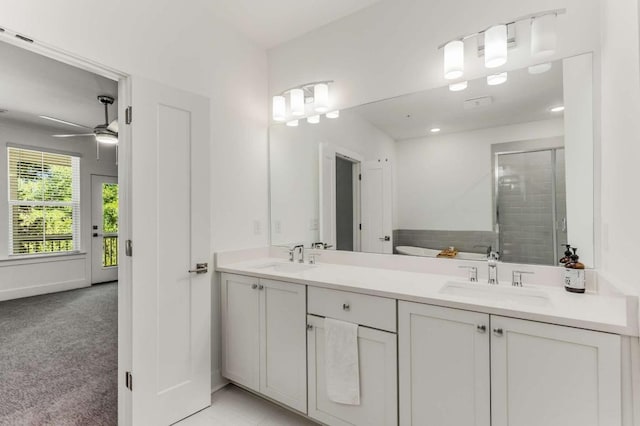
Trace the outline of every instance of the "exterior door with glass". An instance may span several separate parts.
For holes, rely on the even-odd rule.
[[[91,224],[92,246],[92,274],[91,278],[92,284],[118,280],[118,188],[117,177],[91,175],[92,191],[92,220]]]

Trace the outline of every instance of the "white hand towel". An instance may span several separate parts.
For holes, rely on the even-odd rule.
[[[354,405],[360,405],[359,366],[357,337],[358,333],[358,325],[325,317],[324,323],[325,331],[325,375],[328,398],[332,401],[343,404]]]

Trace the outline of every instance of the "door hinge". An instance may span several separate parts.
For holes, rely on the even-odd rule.
[[[361,181],[362,180],[362,176],[360,173],[358,176],[358,180]]]
[[[132,255],[132,240],[126,240],[125,243],[125,255],[131,257]]]
[[[132,382],[132,376],[131,372],[127,371],[125,374],[125,385],[131,392],[133,387]]]
[[[127,124],[131,124],[132,120],[132,106],[128,106],[125,111],[125,123]]]
[[[362,230],[362,224],[359,224],[359,230]]]

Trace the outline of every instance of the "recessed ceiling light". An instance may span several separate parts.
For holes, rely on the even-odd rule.
[[[320,121],[320,116],[318,115],[312,115],[314,116],[310,116],[307,118],[307,122],[311,124],[318,124]]]
[[[549,110],[552,112],[560,112],[564,111],[565,107],[562,105],[558,105],[560,106],[553,107]]]
[[[48,116],[44,115],[39,115],[40,118],[59,123],[67,125],[74,127],[83,128],[85,128],[85,126],[63,120]]]
[[[449,90],[454,92],[459,91],[465,90],[468,86],[468,82],[467,81],[463,81],[461,82],[453,83],[449,85]]]
[[[441,129],[436,127],[429,130],[431,131],[429,132],[433,133],[437,133],[441,131]]]
[[[506,82],[508,77],[507,72],[503,72],[503,73],[496,74],[487,76],[487,84],[493,86],[502,84]]]
[[[528,66],[528,70],[529,74],[535,75],[536,74],[540,74],[549,71],[552,67],[552,63],[543,63],[541,64],[533,65],[529,67]]]

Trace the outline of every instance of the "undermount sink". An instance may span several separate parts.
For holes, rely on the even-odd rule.
[[[546,307],[552,305],[549,296],[545,292],[540,290],[502,285],[492,285],[484,283],[472,283],[449,281],[440,289],[439,293],[444,294],[491,301],[501,303],[541,307]]]
[[[274,262],[253,267],[256,269],[272,269],[277,272],[292,273],[297,273],[305,271],[312,269],[316,267],[316,265],[305,264],[301,263],[281,262]]]

